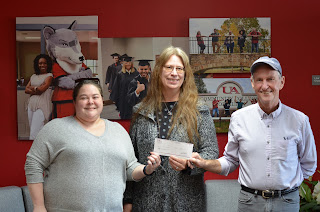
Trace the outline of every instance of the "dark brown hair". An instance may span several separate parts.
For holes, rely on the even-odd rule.
[[[48,55],[44,54],[41,54],[37,55],[33,62],[34,66],[34,70],[36,75],[40,75],[39,62],[40,59],[42,58],[46,59],[47,65],[47,73],[50,73],[52,69],[52,65],[53,66],[51,58]]]
[[[83,79],[85,80],[81,80],[76,86],[73,91],[73,101],[76,101],[76,99],[79,93],[79,90],[85,85],[93,85],[98,89],[101,96],[103,97],[103,92],[99,82],[99,79]]]

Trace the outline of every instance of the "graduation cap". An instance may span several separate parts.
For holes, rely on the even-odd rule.
[[[146,65],[150,66],[150,63],[149,62],[154,60],[144,59],[140,59],[142,60],[136,60],[140,62],[139,63],[138,65],[141,66],[146,66]]]
[[[120,54],[116,53],[114,53],[109,56],[115,57],[116,56],[120,57]]]
[[[124,58],[129,56],[126,54],[124,54],[119,57],[120,61],[123,61],[123,57]]]
[[[133,57],[127,56],[123,57],[122,55],[122,60],[126,62],[131,62],[133,59]]]

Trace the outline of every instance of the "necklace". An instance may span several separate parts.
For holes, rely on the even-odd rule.
[[[177,103],[177,100],[172,107],[171,110],[169,110],[166,103],[164,102],[166,108],[168,112],[166,113],[171,116],[172,116],[172,111]]]

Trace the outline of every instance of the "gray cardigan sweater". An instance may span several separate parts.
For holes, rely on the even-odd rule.
[[[96,136],[83,129],[79,123],[72,116],[59,119],[55,119],[46,124],[35,139],[27,156],[25,168],[27,183],[44,183],[44,191],[45,205],[48,211],[97,211],[101,212],[118,211],[122,211],[122,201],[126,180],[133,180],[131,176],[134,169],[140,165],[135,157],[131,141],[127,132],[120,124],[105,120],[106,130],[102,136]]]
[[[133,212],[138,211],[147,211],[168,212],[172,211],[181,212],[200,212],[205,211],[205,191],[203,178],[203,174],[205,170],[197,168],[191,170],[187,170],[179,172],[172,169],[168,161],[168,157],[164,157],[162,167],[160,167],[150,176],[148,176],[139,182],[127,183],[127,187],[124,198],[124,202],[132,200],[133,206]],[[158,134],[158,129],[154,113],[150,114],[146,114],[143,110],[131,127],[130,134],[133,144],[136,156],[141,164],[147,164],[147,157],[153,149],[154,145],[154,141]],[[204,159],[214,159],[218,157],[218,147],[214,124],[209,112],[208,106],[200,105],[198,107],[199,112],[198,121],[198,131],[201,138],[197,140],[197,144],[192,151],[199,153]],[[190,143],[186,129],[181,126],[175,126],[169,138],[171,140]],[[139,105],[135,105],[134,110],[136,111]]]

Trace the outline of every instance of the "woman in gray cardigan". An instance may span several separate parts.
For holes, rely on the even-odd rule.
[[[143,164],[147,162],[145,158],[149,153],[153,151],[155,138],[160,138],[189,143],[193,143],[194,147],[193,151],[198,153],[205,158],[218,158],[218,148],[214,124],[210,115],[208,107],[198,101],[198,95],[188,57],[181,49],[174,47],[168,47],[161,54],[157,61],[153,72],[152,73],[150,86],[147,95],[143,101],[134,107],[134,112],[130,132],[136,156],[139,162]],[[172,156],[169,157],[161,156],[162,161],[161,165],[152,175],[148,176],[139,182],[127,183],[127,187],[124,198],[124,211],[159,211],[171,212],[169,211],[198,212],[205,211],[205,194],[203,178],[204,169],[195,169],[191,170],[188,166],[188,160],[179,158]]]

